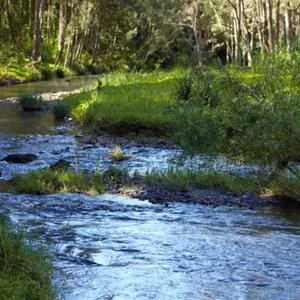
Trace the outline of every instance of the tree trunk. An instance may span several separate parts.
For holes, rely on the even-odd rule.
[[[40,55],[40,49],[42,33],[42,21],[43,17],[44,1],[46,0],[36,0],[35,19],[35,30],[34,41],[34,45],[32,53],[32,62],[37,62]]]
[[[272,0],[267,0],[266,3],[267,14],[268,28],[268,33],[269,47],[269,51],[272,53],[274,49],[274,41],[273,26],[272,9]]]
[[[288,2],[287,1],[287,6],[285,12],[285,32],[286,40],[287,50],[290,51],[291,43],[291,15],[289,7],[290,7],[290,3]]]
[[[279,0],[277,0],[276,5],[276,40],[277,46],[279,49],[280,43],[280,9],[281,1]]]
[[[56,67],[60,62],[62,58],[65,42],[65,35],[66,27],[67,19],[66,21],[67,15],[67,4],[66,0],[60,0],[59,17],[59,23],[58,42],[58,49],[55,64]]]

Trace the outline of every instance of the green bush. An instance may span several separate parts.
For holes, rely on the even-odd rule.
[[[42,77],[41,73],[37,68],[33,67],[27,67],[25,68],[27,72],[27,81],[38,81],[42,79]]]
[[[48,256],[42,248],[37,249],[37,245],[34,245],[34,251],[30,241],[24,239],[24,234],[14,232],[11,228],[8,220],[1,217],[0,222],[0,299],[29,300],[48,300],[55,299],[55,295],[51,283],[52,270],[53,268]]]
[[[59,101],[53,108],[53,112],[55,116],[55,118],[59,120],[59,119],[63,119],[69,115],[70,109],[69,105],[67,103]]]
[[[174,126],[175,138],[189,153],[202,153],[224,155],[230,158],[249,162],[259,163],[263,166],[270,168],[284,169],[295,161],[300,159],[300,95],[299,91],[300,77],[297,67],[291,64],[279,62],[275,60],[261,68],[261,73],[254,75],[246,80],[241,72],[233,73],[204,70],[192,75],[191,90],[186,98],[180,98],[182,86],[178,86],[177,99],[175,107],[175,117],[176,121]]]
[[[65,71],[61,68],[57,68],[55,71],[57,78],[61,79],[65,77]]]
[[[39,95],[31,94],[23,94],[19,97],[18,101],[24,111],[31,111],[42,110],[42,103],[43,103],[42,99]]]
[[[52,79],[52,74],[51,70],[46,67],[43,67],[41,70],[42,79],[44,80],[48,80]]]

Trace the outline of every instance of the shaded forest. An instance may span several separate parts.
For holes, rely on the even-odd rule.
[[[87,69],[91,74],[102,68],[143,69],[167,68],[177,65],[200,65],[217,57],[224,63],[230,63],[240,66],[251,66],[255,57],[264,55],[285,48],[288,52],[300,33],[300,1],[266,0],[207,0],[203,1],[175,0],[80,0],[0,0],[0,56],[2,65],[13,61],[17,63],[26,63],[35,65],[40,63],[55,64],[55,66],[70,67],[79,72]]]

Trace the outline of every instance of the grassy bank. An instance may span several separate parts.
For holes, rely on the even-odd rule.
[[[75,75],[74,71],[68,68],[57,68],[52,64],[40,64],[35,67],[27,63],[17,64],[19,63],[10,63],[8,64],[0,64],[0,85],[8,85],[20,83],[52,79],[53,78],[61,78],[67,76]]]
[[[172,96],[178,79],[185,75],[187,71],[181,70],[176,70],[167,72],[139,73],[113,73],[109,74],[102,79],[102,86],[100,90],[92,90],[76,95],[71,95],[66,98],[67,103],[72,107],[72,116],[83,125],[93,125],[94,129],[99,130],[104,130],[114,134],[121,135],[131,133],[145,133],[153,135],[164,135],[170,133],[169,129],[173,122],[172,115],[170,109],[173,100]]]
[[[12,230],[8,220],[1,217],[0,222],[0,300],[50,300],[56,298],[51,284],[52,266],[49,258],[42,249],[37,249],[36,247],[32,247],[31,243],[24,239],[24,235],[16,232]]]

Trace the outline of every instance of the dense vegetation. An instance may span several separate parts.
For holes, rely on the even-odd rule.
[[[248,0],[145,0],[126,1],[122,0],[107,1],[73,0],[38,0],[22,1],[2,0],[0,6],[0,78],[4,82],[12,83],[16,80],[36,80],[42,78],[47,79],[55,73],[59,77],[63,75],[66,68],[72,68],[76,73],[81,74],[86,72],[95,74],[114,69],[142,69],[153,70],[159,68],[166,68],[177,65],[200,66],[209,62],[212,57],[219,57],[223,63],[230,63],[240,66],[251,66],[258,55],[264,56],[269,53],[273,53],[283,47],[289,51],[297,38],[300,29],[299,20],[300,16],[299,1],[267,0],[252,1]]]
[[[52,266],[49,257],[42,248],[37,249],[36,245],[24,239],[24,235],[22,233],[18,233],[12,230],[8,220],[1,217],[0,222],[0,299],[42,300],[50,300],[55,298],[54,292],[51,286]]]
[[[284,196],[300,201],[300,75],[299,71],[300,55],[299,39],[300,27],[300,1],[266,0],[112,0],[34,0],[24,1],[2,0],[0,4],[0,85],[45,79],[62,78],[67,75],[100,74],[97,88],[91,89],[69,96],[53,108],[56,118],[62,119],[70,114],[79,123],[90,130],[150,141],[153,136],[173,140],[189,155],[205,154],[211,157],[225,157],[232,162],[258,166],[261,171],[254,176],[244,177],[208,170],[195,169],[191,170],[173,169],[163,172],[158,170],[130,177],[128,172],[114,168],[95,173],[75,172],[65,168],[37,170],[23,175],[15,175],[10,184],[15,192],[38,194],[70,192],[93,194],[101,193],[120,184],[158,184],[185,191],[195,185],[210,188],[219,188],[236,193],[253,192]],[[7,221],[0,220],[0,299],[53,299],[54,295],[51,286],[51,264],[43,251],[35,250],[22,234],[13,232]],[[19,100],[24,110],[42,110],[41,97],[34,95],[23,95]],[[119,161],[132,158],[116,146],[109,154],[113,160]]]
[[[238,163],[248,163],[260,166],[262,181],[269,180],[277,194],[283,194],[299,199],[299,172],[297,166],[300,159],[300,136],[299,75],[297,71],[298,53],[296,46],[291,54],[283,53],[271,56],[257,63],[252,70],[235,70],[218,65],[212,68],[197,68],[189,72],[178,70],[165,72],[139,73],[120,73],[110,74],[104,77],[102,90],[91,90],[67,97],[65,101],[72,107],[71,112],[73,117],[83,125],[87,125],[97,131],[104,130],[117,135],[124,135],[135,138],[139,135],[156,136],[164,136],[174,140],[189,154],[193,155],[199,153],[217,157],[224,156]]]

